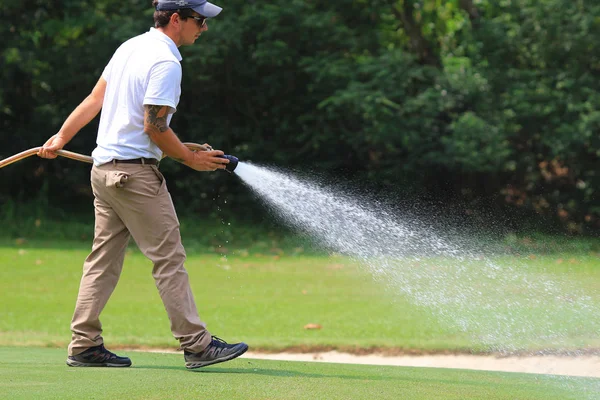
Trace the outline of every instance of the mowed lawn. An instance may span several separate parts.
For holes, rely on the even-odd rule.
[[[66,346],[70,338],[69,328],[83,263],[89,249],[80,243],[60,242],[51,244],[14,242],[0,247],[0,398],[15,399],[187,399],[192,398],[227,399],[595,399],[600,391],[600,379],[458,370],[272,361],[244,358],[194,371],[185,370],[182,355],[137,352],[130,348],[178,348],[169,330],[169,323],[151,276],[152,265],[135,248],[129,251],[121,280],[102,316],[105,342],[109,348],[123,351],[133,359],[133,367],[128,369],[92,369],[70,368],[65,365]],[[253,350],[274,351],[285,349],[306,350],[336,349],[359,352],[383,349],[389,352],[445,352],[472,351],[472,336],[441,323],[429,309],[417,307],[407,298],[372,276],[367,268],[344,257],[294,254],[262,254],[241,250],[227,256],[191,252],[186,264],[201,315],[211,331],[229,341],[244,340]],[[589,293],[596,293],[600,279],[600,258],[597,253],[587,251],[522,257],[518,260],[529,275],[574,285]],[[597,343],[599,333],[577,328],[578,342]],[[514,264],[514,257],[504,256],[496,262]]]
[[[370,347],[441,348],[467,346],[466,339],[441,328],[426,311],[413,306],[405,299],[386,292],[361,268],[345,259],[313,256],[281,256],[250,254],[241,256],[199,255],[191,254],[186,264],[200,314],[211,332],[229,341],[244,340],[254,349],[279,349],[304,346],[311,347],[361,348]],[[0,345],[65,346],[70,338],[69,325],[76,299],[83,261],[88,253],[86,248],[47,248],[15,246],[0,248],[0,296],[3,306],[0,312]],[[102,316],[105,340],[108,346],[129,346],[178,347],[169,330],[169,322],[151,274],[152,264],[135,249],[126,258],[122,277]],[[320,329],[304,329],[307,324],[320,325]]]
[[[599,388],[599,379],[571,378],[538,375],[424,368],[411,368],[315,363],[270,361],[241,358],[225,363],[187,372],[182,365],[181,355],[129,352],[134,364],[128,369],[102,368],[69,368],[64,364],[65,354],[63,349],[0,348],[0,397],[13,400],[24,399],[129,399],[187,399],[198,398],[215,400],[260,399],[304,400],[309,399],[399,399],[410,400],[453,399],[518,400],[537,399],[542,400],[593,399]]]
[[[186,265],[201,316],[212,333],[230,341],[246,341],[253,350],[319,350],[331,348],[358,352],[381,347],[390,351],[441,352],[469,351],[473,349],[473,338],[457,328],[441,323],[430,310],[415,306],[410,300],[372,277],[368,269],[345,258],[325,256],[260,254],[240,251],[228,256],[190,253]],[[86,246],[79,243],[64,242],[45,247],[41,244],[13,243],[0,247],[0,346],[29,346],[66,347],[70,338],[69,325],[75,303],[83,261],[88,253]],[[121,280],[102,315],[105,341],[109,348],[130,347],[154,347],[176,349],[178,344],[171,334],[167,317],[151,276],[152,263],[133,248],[127,256]],[[553,276],[598,297],[600,282],[600,255],[592,252],[526,257],[523,267],[545,279]],[[578,338],[574,343],[600,344],[597,331],[589,331],[597,325],[576,327]],[[527,320],[536,321],[535,313]],[[504,256],[506,264],[514,261]]]

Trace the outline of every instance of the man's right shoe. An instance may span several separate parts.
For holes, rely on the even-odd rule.
[[[68,357],[66,362],[68,366],[75,367],[127,367],[131,366],[131,360],[126,357],[121,357],[107,350],[103,344],[98,346],[92,347],[77,355]]]
[[[228,344],[224,341],[216,336],[212,336],[211,343],[202,351],[197,353],[193,353],[185,351],[184,354],[186,368],[193,369],[202,367],[230,360],[240,356],[248,350],[248,345],[244,343]]]

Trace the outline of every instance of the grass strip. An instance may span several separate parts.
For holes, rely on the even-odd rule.
[[[132,357],[133,367],[124,369],[104,368],[70,368],[65,366],[65,350],[0,347],[0,392],[3,398],[15,400],[24,399],[112,399],[117,398],[134,400],[207,398],[212,399],[286,399],[401,399],[410,400],[433,399],[521,399],[560,400],[590,398],[599,386],[600,380],[588,378],[570,378],[540,375],[426,368],[412,368],[340,364],[270,361],[241,358],[229,362],[191,371],[184,369],[181,355],[134,352],[127,354]]]
[[[371,276],[368,270],[342,257],[284,256],[247,253],[235,256],[191,255],[186,264],[200,313],[211,331],[229,341],[244,340],[255,350],[285,350],[335,349],[353,352],[387,349],[398,352],[465,352],[473,349],[473,336],[451,325],[440,323],[430,309],[415,306],[409,299]],[[0,346],[66,346],[70,338],[69,326],[77,294],[83,260],[88,252],[83,249],[15,246],[0,248]],[[178,347],[169,330],[169,322],[151,276],[152,264],[136,250],[127,256],[121,280],[102,316],[106,344],[111,347]],[[596,255],[541,256],[527,260],[523,267],[535,276],[565,279],[589,293],[597,293],[600,276],[600,264]],[[594,324],[572,324],[573,336],[561,342],[559,346],[600,347]],[[532,307],[518,315],[533,324],[547,313],[543,307]],[[499,293],[520,294],[509,287],[502,287]],[[560,325],[564,318],[557,314],[555,323]],[[321,329],[304,329],[309,323]],[[501,262],[511,263],[511,258]],[[556,301],[571,301],[567,298]]]

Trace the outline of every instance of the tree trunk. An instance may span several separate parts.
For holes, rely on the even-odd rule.
[[[474,28],[478,23],[478,21],[480,16],[478,11],[472,0],[459,0],[459,4],[462,9],[467,12],[468,15],[472,25]]]
[[[421,25],[413,18],[414,6],[412,0],[404,0],[402,6],[402,10],[398,9],[397,5],[392,6],[394,14],[401,22],[405,32],[409,39],[411,49],[415,52],[418,57],[423,63],[438,67],[442,64],[437,56],[433,51],[429,42],[423,37]]]

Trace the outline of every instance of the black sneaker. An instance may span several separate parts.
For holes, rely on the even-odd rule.
[[[131,366],[131,360],[126,357],[121,357],[107,350],[103,344],[98,346],[92,347],[77,355],[68,357],[66,362],[68,366],[75,367],[127,367]]]
[[[248,345],[244,343],[228,344],[223,340],[213,335],[211,342],[203,351],[197,353],[193,353],[185,351],[184,356],[186,363],[186,368],[193,369],[202,367],[230,360],[240,356],[248,350]]]

